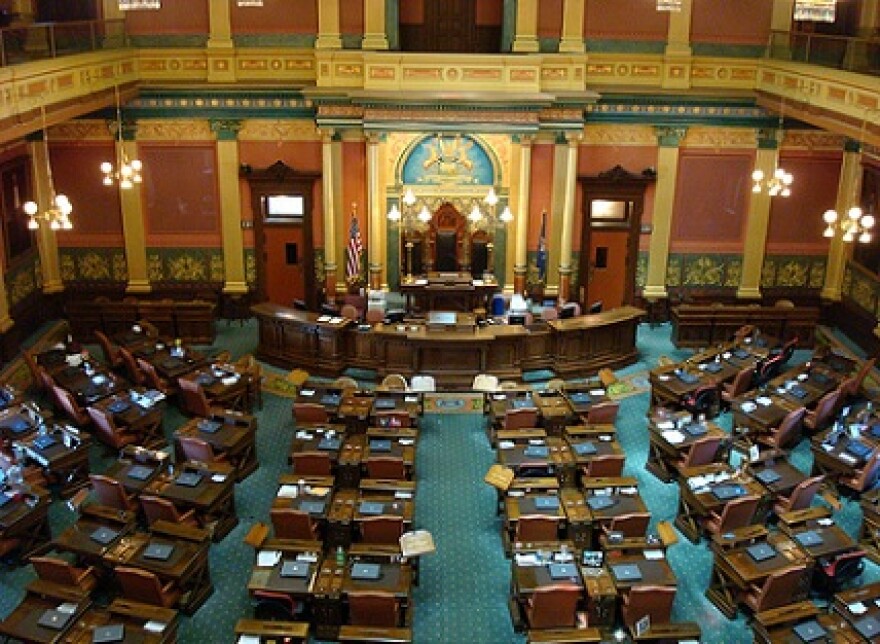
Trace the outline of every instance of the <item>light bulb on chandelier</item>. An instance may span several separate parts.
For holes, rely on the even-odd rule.
[[[38,230],[42,222],[47,223],[52,231],[65,230],[71,230],[73,226],[70,217],[73,210],[72,204],[67,196],[55,191],[49,153],[48,136],[45,114],[45,109],[41,104],[40,109],[43,134],[43,150],[46,166],[46,174],[49,196],[49,205],[42,212],[36,201],[30,200],[22,204],[22,209],[28,218],[28,230]]]
[[[753,182],[752,193],[759,193],[766,189],[767,193],[772,197],[780,196],[783,197],[789,197],[791,193],[791,186],[793,182],[793,175],[782,168],[776,168],[772,176],[765,181],[765,176],[763,171],[759,169],[754,170],[751,176]]]
[[[846,217],[841,218],[835,210],[826,210],[822,216],[826,226],[822,236],[829,238],[833,238],[837,232],[841,232],[841,239],[847,244],[857,240],[861,243],[869,243],[872,239],[872,231],[875,225],[875,219],[873,215],[864,213],[860,207],[854,206],[847,211]]]
[[[142,184],[142,174],[143,164],[138,158],[130,159],[125,149],[123,141],[123,125],[122,121],[119,91],[118,87],[114,87],[115,93],[116,110],[115,135],[116,167],[109,161],[101,162],[100,169],[103,175],[102,184],[109,187],[117,183],[121,189],[127,190],[133,188],[135,184]]]

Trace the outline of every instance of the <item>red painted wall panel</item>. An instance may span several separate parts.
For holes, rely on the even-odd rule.
[[[694,0],[691,31],[692,42],[711,42],[741,44],[766,44],[769,35],[770,21],[773,3],[765,0],[738,0],[734,3],[727,0]]]
[[[233,1],[230,5],[232,29],[233,34],[283,33],[310,34],[317,34],[318,28],[317,0],[298,0],[295,4],[287,0],[264,0],[264,7],[238,7]]]
[[[363,0],[339,0],[340,24],[341,33],[361,35],[364,33],[364,4]]]
[[[528,239],[527,246],[529,250],[536,250],[540,231],[542,211],[547,210],[546,233],[549,241],[551,225],[552,188],[554,160],[554,143],[533,143],[531,147],[531,180],[530,189]]]
[[[554,38],[560,37],[562,24],[562,0],[541,0],[538,15],[538,27],[537,29],[539,37]]]
[[[587,37],[601,39],[613,39],[632,38],[642,40],[665,40],[668,32],[668,16],[666,12],[657,12],[654,0],[586,0],[585,17],[585,33]]]
[[[208,34],[210,30],[209,23],[208,0],[188,0],[184,2],[176,1],[163,3],[160,10],[142,10],[125,12],[126,30],[129,35],[196,34]]]

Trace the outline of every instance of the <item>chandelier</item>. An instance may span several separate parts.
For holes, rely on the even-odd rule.
[[[104,176],[102,182],[106,186],[111,186],[117,181],[121,189],[131,189],[134,184],[142,183],[142,162],[137,159],[129,159],[124,146],[119,90],[117,85],[115,88],[116,116],[115,128],[116,132],[115,142],[116,160],[116,171],[110,161],[101,162],[100,169]]]
[[[29,200],[22,205],[22,209],[28,217],[28,229],[33,230],[39,229],[41,223],[47,223],[51,230],[69,230],[73,228],[70,218],[73,209],[70,201],[66,195],[57,193],[55,190],[49,154],[48,136],[45,113],[45,107],[41,105],[40,110],[43,135],[43,142],[46,167],[46,177],[49,195],[49,203],[46,208],[41,211],[40,207],[34,200]]]
[[[401,225],[407,234],[425,226],[431,221],[432,215],[425,203],[417,213],[415,208],[417,199],[411,188],[407,188],[400,200],[403,210],[399,209],[397,204],[393,204],[387,214],[387,219],[394,224]],[[405,235],[406,265],[406,281],[411,283],[414,278],[412,274],[414,243],[411,235]]]
[[[751,176],[753,182],[752,193],[761,193],[765,188],[770,197],[789,197],[791,193],[790,187],[793,182],[793,175],[782,168],[777,167],[772,175],[765,181],[764,171],[758,169],[754,170]]]
[[[656,0],[656,11],[680,12],[682,9],[682,0]]]
[[[507,224],[513,221],[513,214],[507,205],[498,216],[496,212],[496,207],[499,199],[493,187],[490,187],[489,192],[483,200],[487,207],[487,221],[489,225]],[[468,217],[469,221],[476,225],[483,221],[483,213],[476,201]]]
[[[803,21],[826,22],[833,23],[835,20],[836,0],[795,0],[793,18],[796,21]]]
[[[120,11],[135,10],[156,10],[161,9],[161,0],[118,0],[118,7]]]
[[[849,209],[846,217],[841,218],[835,210],[827,210],[823,213],[822,217],[827,226],[822,235],[827,238],[832,238],[839,231],[844,242],[851,243],[856,240],[861,243],[869,243],[872,238],[871,231],[876,223],[873,215],[864,213],[860,207],[855,206]]]

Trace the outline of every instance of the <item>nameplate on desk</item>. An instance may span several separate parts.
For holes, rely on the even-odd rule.
[[[158,543],[152,543],[143,551],[143,558],[164,561],[169,559],[174,549],[174,546],[170,544]]]
[[[101,527],[90,533],[90,538],[94,541],[102,545],[107,545],[116,539],[119,533],[112,529],[105,527]]]
[[[323,514],[326,506],[325,502],[321,501],[302,501],[299,505],[299,509],[303,512],[305,512],[311,515],[318,515]]]
[[[378,580],[381,576],[381,567],[379,564],[371,563],[354,563],[352,567],[350,575],[352,579],[359,580]]]
[[[99,626],[94,629],[92,637],[92,644],[108,644],[114,642],[122,642],[125,638],[125,630],[123,624],[113,624],[111,625]]]
[[[384,504],[379,502],[362,501],[359,506],[359,512],[363,515],[381,515],[384,511]]]
[[[308,576],[310,566],[307,562],[293,561],[283,561],[279,575],[286,578],[290,577],[295,578],[304,578]]]
[[[127,476],[129,478],[142,481],[148,479],[152,474],[154,470],[148,467],[141,465],[136,465],[128,469]]]
[[[177,477],[175,480],[176,484],[187,487],[197,487],[204,477],[200,473],[194,472],[185,472]]]

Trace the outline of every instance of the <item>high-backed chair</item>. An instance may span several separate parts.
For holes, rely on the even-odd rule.
[[[716,384],[702,385],[689,395],[685,397],[681,400],[681,406],[688,411],[695,415],[705,414],[710,417],[716,415],[719,405],[719,392]]]
[[[312,423],[317,424],[325,424],[329,422],[329,416],[327,411],[320,403],[310,403],[296,402],[293,406],[293,417],[296,424],[299,425]]]
[[[52,399],[55,405],[76,425],[80,427],[85,427],[91,423],[91,417],[79,404],[71,392],[57,385],[52,385],[51,388]]]
[[[162,498],[146,494],[142,494],[139,498],[140,504],[148,525],[152,525],[155,521],[164,520],[176,524],[188,525],[194,527],[198,527],[198,522],[195,516],[195,510],[191,509],[181,513],[172,501]]]
[[[405,480],[407,477],[406,469],[403,458],[399,456],[375,455],[371,455],[366,460],[365,465],[367,477],[373,479],[382,479]]]
[[[559,520],[555,517],[539,514],[521,515],[516,524],[514,539],[516,542],[525,543],[557,541],[559,537]]]
[[[873,488],[880,479],[880,447],[876,447],[871,453],[862,467],[857,469],[853,476],[843,476],[838,479],[838,485],[843,487],[855,493],[859,493]]]
[[[835,594],[856,580],[864,570],[864,558],[866,554],[863,550],[857,549],[846,552],[839,553],[830,557],[820,559],[819,564],[816,568],[816,582],[820,589],[827,595]]]
[[[412,377],[411,382],[410,390],[416,392],[432,392],[436,391],[436,383],[435,379],[432,375],[418,374]]]
[[[650,513],[632,513],[628,514],[615,516],[607,526],[608,532],[622,533],[624,537],[645,537],[651,517]]]
[[[806,411],[805,407],[800,407],[789,412],[782,420],[777,427],[771,429],[769,433],[760,433],[755,437],[758,442],[771,447],[782,449],[796,444],[800,438]]]
[[[306,476],[330,476],[332,472],[332,462],[329,453],[325,451],[305,451],[294,453],[292,458],[293,466],[293,470],[295,474]]]
[[[605,401],[592,406],[586,411],[585,420],[587,424],[613,424],[616,420],[619,409],[619,402],[615,401]]]
[[[209,417],[214,411],[201,385],[193,379],[180,377],[178,381],[180,396],[178,401],[181,408],[184,412],[194,416],[203,417]]]
[[[279,539],[320,540],[317,526],[308,513],[292,508],[274,508],[269,511],[275,537]]]
[[[731,383],[725,383],[722,385],[721,398],[723,402],[729,405],[733,399],[743,394],[750,389],[754,377],[755,369],[754,364],[738,371]]]
[[[136,432],[131,431],[117,426],[114,421],[112,414],[104,409],[96,407],[88,407],[87,412],[94,425],[94,434],[101,442],[110,447],[117,450],[127,445],[140,442],[140,435]]]
[[[193,436],[179,436],[177,439],[183,452],[184,456],[186,460],[209,463],[227,460],[225,454],[220,454],[216,453],[211,444],[200,438]]]
[[[135,358],[129,350],[123,347],[119,347],[119,353],[127,376],[130,382],[139,386],[144,384],[145,380],[144,374],[139,367]]]
[[[538,426],[538,412],[536,408],[520,408],[518,409],[509,409],[505,412],[502,425],[503,429],[512,429],[533,428]]]
[[[95,330],[94,335],[102,351],[105,361],[113,370],[123,366],[121,355],[119,353],[119,347],[115,347],[106,334],[99,330]]]
[[[674,463],[678,469],[705,465],[714,462],[722,443],[722,437],[708,436],[697,440],[692,443],[690,448],[685,456]]]
[[[837,410],[841,395],[841,391],[839,388],[825,394],[818,402],[814,410],[809,410],[805,413],[803,423],[805,427],[813,432],[823,429],[832,421]]]
[[[778,515],[788,512],[806,509],[812,504],[813,499],[818,492],[825,479],[824,474],[806,479],[793,488],[788,497],[782,496],[778,496],[775,500],[773,508],[775,514]]]
[[[22,356],[27,367],[30,373],[34,389],[38,391],[42,391],[45,388],[44,379],[39,371],[39,366],[35,357],[30,350],[22,350]]]
[[[752,585],[744,597],[745,604],[756,613],[776,608],[799,601],[805,597],[809,587],[809,578],[806,572],[806,566],[799,565],[773,573],[766,578],[762,585]]]
[[[144,375],[144,385],[161,392],[167,396],[170,396],[176,393],[175,389],[172,383],[159,375],[154,365],[150,362],[142,358],[137,358],[137,365]]]
[[[785,356],[781,353],[777,353],[760,362],[756,366],[755,385],[760,386],[765,384],[780,374],[785,363]]]
[[[388,374],[383,379],[379,386],[379,388],[383,390],[404,391],[408,389],[408,385],[405,377],[399,374]]]
[[[103,475],[97,474],[89,474],[94,495],[100,505],[111,507],[123,511],[137,511],[137,503],[135,497],[127,493],[121,482]]]
[[[340,316],[349,320],[357,321],[361,318],[357,308],[351,304],[344,304],[340,310]]]
[[[711,534],[722,534],[751,524],[760,503],[760,497],[748,495],[732,500],[725,504],[720,514],[714,511],[710,512],[704,523],[704,528]]]
[[[529,599],[525,612],[527,624],[530,629],[566,628],[574,627],[577,622],[577,606],[582,594],[580,589],[577,585],[560,583],[538,587]]]
[[[604,477],[608,476],[613,477],[621,476],[625,462],[625,454],[608,454],[593,457],[582,468],[582,475],[589,477]]]
[[[39,578],[66,588],[76,589],[88,594],[95,588],[98,582],[98,577],[93,567],[81,568],[77,567],[63,559],[46,556],[36,556],[29,558]]]
[[[361,540],[365,543],[393,545],[399,544],[399,539],[403,532],[403,518],[399,516],[380,515],[376,516],[364,517],[361,521]]]
[[[673,586],[645,585],[635,585],[624,595],[621,607],[622,618],[625,625],[631,628],[637,622],[645,617],[649,617],[651,625],[669,623],[677,588]]]
[[[128,599],[166,608],[170,608],[176,605],[182,594],[180,589],[176,587],[173,580],[163,585],[157,575],[147,570],[125,566],[116,566],[114,570],[115,577],[119,583],[123,596]]]
[[[373,591],[351,590],[346,593],[348,601],[349,615],[348,624],[356,626],[389,627],[395,627],[400,625],[400,607],[397,599],[393,593],[384,591]]]
[[[489,393],[496,391],[499,387],[499,380],[497,376],[490,374],[479,374],[474,377],[472,384],[472,390]]]

